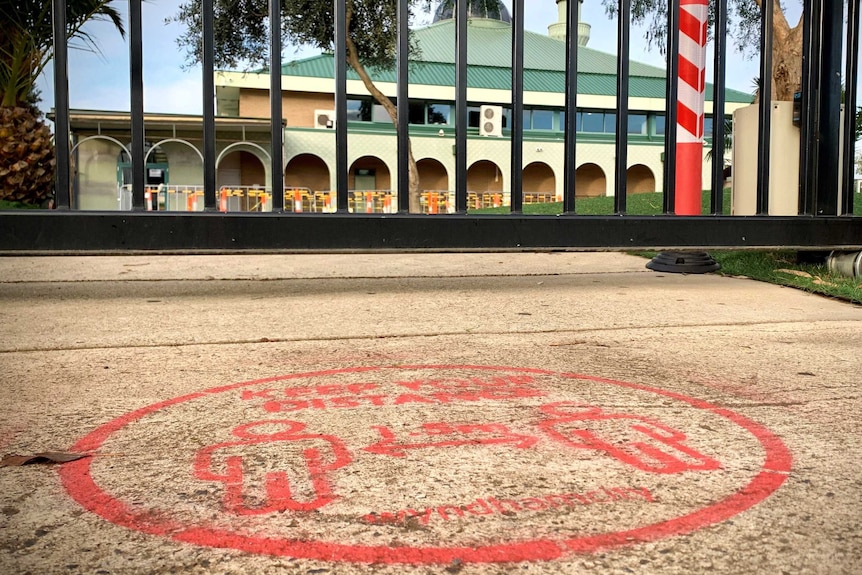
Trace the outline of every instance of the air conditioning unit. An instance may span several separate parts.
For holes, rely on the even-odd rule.
[[[314,127],[320,129],[334,129],[336,120],[335,110],[314,110]]]
[[[498,137],[502,136],[503,114],[503,110],[502,106],[484,105],[480,107],[480,114],[479,133],[483,136],[494,136]]]

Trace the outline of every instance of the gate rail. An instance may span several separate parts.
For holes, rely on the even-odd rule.
[[[524,215],[522,181],[523,147],[524,0],[512,1],[511,213],[503,215],[467,215],[468,201],[466,154],[456,154],[454,214],[426,215],[408,213],[408,194],[400,192],[394,214],[349,213],[347,113],[346,0],[335,0],[335,214],[285,212],[284,196],[275,194],[271,213],[220,213],[216,185],[213,2],[203,1],[203,213],[146,212],[145,159],[142,153],[132,154],[132,212],[99,212],[71,210],[68,71],[65,2],[54,2],[54,63],[56,158],[56,210],[0,211],[0,252],[7,253],[295,251],[390,250],[692,249],[725,248],[862,249],[862,217],[853,216],[853,162],[846,161],[839,172],[839,156],[854,158],[853,138],[839,139],[842,53],[846,54],[846,100],[855,108],[859,43],[859,2],[838,0],[806,0],[802,97],[799,216],[769,216],[768,174],[778,160],[769,158],[770,112],[770,82],[763,82],[759,110],[757,216],[722,216],[722,163],[713,165],[711,215],[677,217],[673,212],[675,194],[678,37],[679,0],[668,2],[667,132],[665,139],[664,216],[627,216],[625,162],[617,172],[613,216],[590,216],[575,213],[577,73],[577,1],[567,4],[565,155],[563,213],[557,216]],[[397,190],[408,190],[408,0],[398,0],[397,59],[398,152]],[[129,0],[129,18],[132,150],[145,150],[143,101],[141,0]],[[467,2],[456,3],[455,150],[467,149]],[[619,0],[616,155],[624,159],[628,141],[625,121],[628,111],[630,0]],[[727,0],[714,0],[716,17],[713,118],[724,118]],[[271,149],[283,150],[281,75],[271,74]],[[761,78],[771,78],[772,0],[762,0]],[[283,189],[283,154],[272,154],[269,189]],[[270,70],[281,70],[281,37],[272,35]],[[270,2],[270,22],[280,30],[280,2]],[[724,122],[714,122],[713,142],[723,145]],[[843,133],[855,134],[854,114],[844,114]]]

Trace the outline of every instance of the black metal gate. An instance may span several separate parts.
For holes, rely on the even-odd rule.
[[[522,183],[523,148],[524,0],[513,0],[511,126],[511,213],[500,215],[467,214],[467,167],[465,154],[456,155],[455,213],[434,216],[408,213],[407,193],[399,194],[396,214],[349,213],[345,0],[335,0],[336,213],[285,212],[283,195],[273,193],[271,213],[220,213],[217,206],[215,151],[213,4],[203,1],[203,169],[204,211],[198,213],[152,212],[145,210],[145,157],[140,153],[132,155],[132,210],[120,213],[71,210],[68,88],[65,2],[54,2],[55,57],[55,126],[57,159],[56,210],[0,211],[0,253],[282,251],[325,250],[487,250],[676,248],[681,249],[780,247],[826,249],[862,249],[862,217],[853,216],[853,162],[846,160],[839,172],[839,157],[855,157],[853,137],[839,138],[842,73],[849,110],[855,109],[859,44],[859,2],[836,0],[806,0],[801,116],[799,216],[769,216],[769,170],[781,168],[770,155],[770,82],[762,82],[759,113],[757,216],[723,216],[722,164],[713,162],[711,215],[674,216],[676,132],[668,128],[665,140],[663,216],[627,215],[625,162],[628,139],[625,121],[628,113],[630,0],[620,0],[618,25],[617,108],[616,145],[618,164],[613,214],[605,216],[579,215],[575,209],[576,126],[577,92],[577,2],[568,3],[565,111],[565,157],[563,214],[551,216],[524,215]],[[398,146],[397,189],[408,190],[408,0],[398,0],[397,66]],[[130,0],[131,90],[131,130],[133,150],[146,149],[143,104],[141,0]],[[467,147],[467,2],[456,5],[455,150]],[[715,64],[713,118],[725,117],[726,0],[715,0]],[[679,0],[669,2],[666,116],[669,128],[676,125]],[[283,149],[281,75],[270,74],[271,150]],[[773,0],[762,0],[761,78],[770,78]],[[272,153],[271,190],[284,189],[284,170],[282,154]],[[271,36],[271,70],[281,69],[281,38]],[[280,29],[280,2],[270,1],[271,29]],[[843,134],[855,134],[854,114],[844,114]],[[724,138],[724,122],[715,121],[713,139],[720,146]]]

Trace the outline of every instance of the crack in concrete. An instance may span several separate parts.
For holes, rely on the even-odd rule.
[[[57,347],[45,347],[13,348],[0,349],[0,354],[109,349],[148,349],[166,347],[241,345],[269,343],[291,343],[364,340],[405,339],[462,336],[502,336],[599,333],[632,332],[657,329],[674,330],[729,327],[727,328],[779,325],[797,325],[809,327],[813,325],[855,323],[855,320],[834,320],[812,321],[787,320],[764,322],[722,322],[711,324],[690,324],[599,327],[586,328],[579,330],[565,329],[506,331],[476,331],[469,329],[462,331],[390,334],[363,334],[293,338],[265,337],[249,339],[198,341],[103,345],[72,345]],[[556,342],[555,347],[565,346],[566,342]],[[580,345],[586,343],[578,341]]]
[[[524,272],[476,274],[429,275],[415,274],[417,275],[330,276],[270,277],[251,276],[223,278],[208,276],[197,278],[120,278],[61,280],[44,279],[40,280],[0,280],[0,285],[41,284],[134,283],[193,282],[263,282],[294,281],[319,281],[394,280],[413,280],[432,279],[436,280],[476,278],[560,277],[624,275],[631,274],[631,270],[609,272]],[[645,275],[650,275],[649,272],[636,271]]]

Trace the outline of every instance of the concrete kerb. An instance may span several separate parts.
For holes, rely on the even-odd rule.
[[[0,568],[9,573],[299,572],[368,573],[373,572],[556,573],[595,569],[624,573],[757,572],[852,573],[862,557],[858,520],[859,394],[862,315],[857,307],[778,287],[733,278],[657,274],[644,270],[645,260],[620,254],[432,254],[0,259],[0,299],[5,333],[0,348],[0,415],[3,453],[77,449],[95,454],[74,464],[0,469]]]

